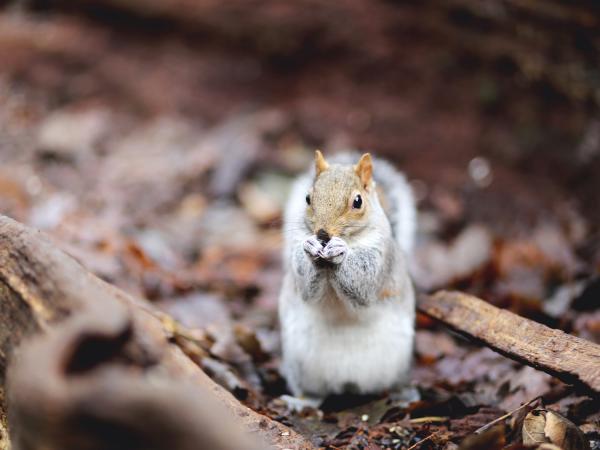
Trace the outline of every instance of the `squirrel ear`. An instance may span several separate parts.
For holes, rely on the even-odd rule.
[[[368,188],[371,184],[372,178],[372,159],[370,153],[363,154],[358,163],[354,168],[355,172],[359,177],[364,188]]]
[[[325,171],[329,168],[329,164],[328,164],[320,150],[316,150],[315,153],[315,161],[316,175],[319,176],[321,172]]]

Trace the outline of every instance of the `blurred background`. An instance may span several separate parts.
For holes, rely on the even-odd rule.
[[[254,408],[263,408],[286,389],[278,374],[276,307],[281,271],[281,212],[292,177],[310,165],[315,147],[327,154],[351,147],[388,158],[408,175],[420,205],[420,237],[413,263],[415,282],[424,291],[450,286],[472,292],[495,304],[591,340],[600,341],[599,283],[600,249],[598,194],[600,187],[600,8],[595,1],[521,0],[319,1],[113,0],[0,0],[0,212],[49,233],[60,246],[105,280],[152,301],[190,327],[209,330],[217,344],[207,370]],[[530,371],[484,351],[465,351],[421,317],[416,377],[422,385],[434,385],[440,377],[456,388],[465,380],[479,384],[487,375],[471,368],[504,360],[491,382],[497,388],[519,369],[531,385]],[[506,409],[534,394],[517,388],[503,394],[486,392],[478,402]],[[549,377],[541,374],[535,389],[548,390]]]

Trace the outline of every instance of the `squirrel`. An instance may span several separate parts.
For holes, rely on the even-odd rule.
[[[405,177],[384,160],[375,159],[367,152],[356,162],[358,154],[340,154],[327,162],[321,152],[316,150],[314,169],[296,179],[284,212],[284,277],[279,299],[279,315],[282,338],[282,372],[294,397],[320,400],[331,394],[378,394],[385,391],[399,392],[408,384],[413,352],[415,312],[415,296],[406,261],[413,247],[416,228],[416,211],[414,197]]]

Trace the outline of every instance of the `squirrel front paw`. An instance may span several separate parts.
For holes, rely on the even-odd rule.
[[[303,246],[305,252],[310,256],[315,259],[321,257],[321,253],[324,248],[321,243],[315,234],[304,241]]]
[[[345,241],[338,237],[332,237],[324,248],[320,252],[319,256],[325,260],[337,265],[341,263],[347,255],[348,251],[348,247]]]

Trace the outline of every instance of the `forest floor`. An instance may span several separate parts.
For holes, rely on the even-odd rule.
[[[59,14],[40,16],[5,10],[0,18],[0,212],[48,233],[60,246],[101,278],[151,302],[190,328],[203,330],[214,343],[202,368],[248,406],[290,426],[323,448],[403,449],[433,435],[422,447],[454,449],[467,434],[540,395],[545,405],[572,420],[600,449],[600,402],[542,372],[517,363],[457,336],[419,315],[413,381],[422,399],[406,404],[384,396],[368,399],[330,398],[321,410],[290,411],[280,395],[288,393],[280,369],[277,300],[282,274],[281,245],[281,213],[292,178],[311,164],[314,149],[362,148],[389,158],[408,175],[419,202],[419,237],[412,263],[415,284],[423,292],[455,287],[554,328],[600,343],[600,242],[590,186],[584,163],[563,166],[564,172],[555,173],[562,161],[538,151],[521,152],[522,140],[503,114],[490,116],[481,91],[487,84],[485,74],[468,75],[448,69],[444,76],[426,69],[438,65],[444,56],[434,42],[418,41],[393,70],[404,74],[395,79],[363,81],[359,70],[349,73],[322,61],[285,70],[267,65],[258,57],[214,48],[165,31],[154,37],[100,24],[91,18]],[[600,129],[594,120],[585,123],[579,141],[556,143],[560,149],[571,146],[573,158],[596,158]],[[512,423],[503,437],[507,443],[519,442],[518,426]],[[562,106],[548,111],[547,123],[560,122]],[[440,90],[442,76],[450,82]]]

